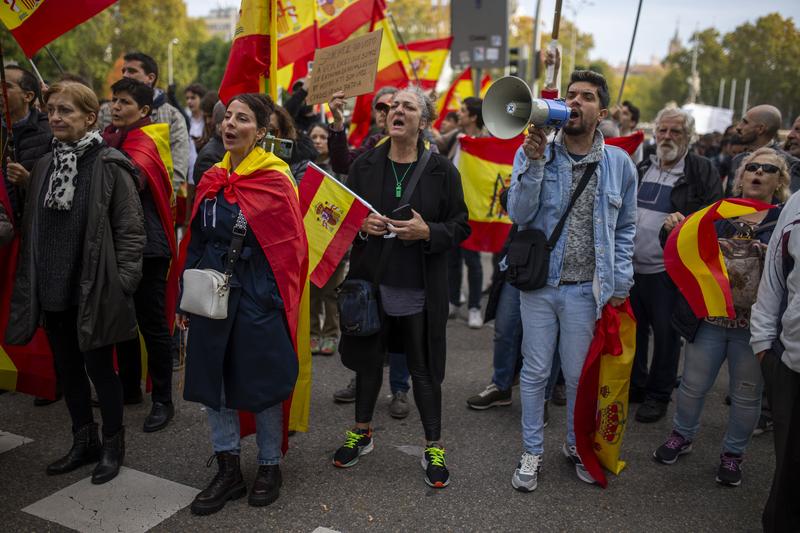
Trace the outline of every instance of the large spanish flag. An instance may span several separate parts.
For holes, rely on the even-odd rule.
[[[447,38],[422,40],[407,43],[403,50],[407,52],[403,54],[402,59],[408,73],[408,77],[418,82],[421,87],[427,90],[435,89],[450,51],[452,40],[452,36]]]
[[[179,283],[179,272],[177,268],[177,247],[174,228],[176,212],[176,200],[172,186],[173,164],[169,139],[169,124],[158,123],[144,126],[128,132],[122,144],[122,149],[130,158],[146,179],[156,207],[163,230],[166,236],[172,260],[168,274],[165,298],[165,315],[170,331],[173,330]]]
[[[629,299],[616,309],[608,304],[604,307],[600,320],[596,323],[594,336],[585,359],[577,390],[574,412],[574,428],[577,450],[587,470],[597,483],[603,487],[607,485],[604,468],[618,475],[626,465],[620,458],[622,440],[629,417],[629,392],[630,378],[636,347],[636,324]]]
[[[3,259],[0,263],[0,389],[15,391],[55,400],[56,380],[51,349],[43,328],[38,328],[30,342],[24,346],[13,346],[5,343],[5,334],[9,321],[11,299],[18,260],[20,239],[18,226],[15,225],[16,234],[12,242],[0,248],[0,255]],[[5,180],[0,172],[0,204],[11,217],[12,210],[5,186]]]
[[[359,230],[363,221],[371,211],[370,206],[340,182],[310,162],[299,188],[301,210],[309,245],[309,264],[310,280],[318,287],[323,287],[336,269]]]
[[[40,49],[58,37],[82,23],[113,4],[117,0],[82,0],[78,2],[65,0],[6,0],[0,3],[0,18],[5,26],[9,29],[27,57],[31,57]]]
[[[226,104],[236,94],[257,92],[270,94],[275,101],[277,97],[277,66],[278,62],[277,35],[277,0],[242,0],[239,17],[226,69],[219,90],[220,99]]]
[[[469,66],[464,72],[455,79],[448,90],[437,102],[437,113],[438,117],[434,125],[436,129],[440,128],[442,122],[447,114],[452,111],[459,111],[463,101],[467,98],[475,96],[475,88],[472,77],[472,72]],[[479,97],[483,98],[491,83],[491,77],[487,74],[481,80]]]
[[[292,395],[283,404],[284,437],[283,450],[288,447],[288,430],[307,431],[310,405],[311,373],[308,262],[308,245],[296,187],[287,164],[273,154],[256,147],[236,168],[232,169],[230,153],[226,153],[223,160],[207,171],[197,188],[192,215],[193,219],[201,203],[207,198],[213,198],[222,189],[228,202],[237,203],[248,221],[248,225],[269,261],[283,302],[286,321],[299,363],[299,372]],[[255,420],[252,413],[240,412],[242,436],[255,432]],[[184,263],[191,236],[189,231],[181,244],[180,266]]]
[[[522,141],[522,135],[508,140],[491,137],[477,137],[461,136],[454,162],[460,173],[465,202],[468,208],[471,234],[461,245],[464,249],[497,253],[501,251],[509,233],[512,223],[507,213],[500,204],[500,195],[510,184],[514,156]]]
[[[772,208],[774,206],[755,200],[736,198],[730,198],[719,201],[690,215],[671,231],[664,249],[664,263],[668,273],[691,307],[697,318],[716,317],[735,318],[729,280],[714,224],[716,220],[736,217]]]
[[[402,60],[402,56],[396,41],[385,10],[385,6],[382,0],[375,0],[372,22],[370,32],[380,27],[383,31],[381,47],[374,89],[379,89],[385,86],[404,87],[408,85],[409,79]],[[374,93],[358,95],[351,120],[349,139],[350,145],[359,146],[367,136],[370,124],[372,110],[371,106]]]
[[[383,0],[317,0],[316,15],[318,30],[319,47],[326,47],[343,42],[357,30],[371,21],[373,17],[373,11],[376,4]]]

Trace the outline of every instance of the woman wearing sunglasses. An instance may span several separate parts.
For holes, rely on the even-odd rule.
[[[678,390],[672,431],[668,439],[653,454],[656,461],[670,465],[675,463],[680,456],[692,451],[693,443],[699,429],[700,418],[706,395],[715,382],[723,361],[727,360],[730,375],[729,390],[731,405],[728,424],[723,441],[716,481],[724,485],[737,486],[741,483],[741,465],[744,453],[760,415],[763,384],[760,366],[750,346],[750,308],[755,301],[763,265],[763,258],[782,206],[716,223],[716,230],[729,274],[736,318],[712,317],[701,320],[696,317],[683,297],[679,298],[673,316],[673,326],[687,341],[682,379]],[[737,175],[734,191],[735,196],[775,204],[785,202],[789,196],[789,175],[783,157],[771,148],[760,148],[747,157]],[[670,232],[677,223],[669,217],[664,228]]]

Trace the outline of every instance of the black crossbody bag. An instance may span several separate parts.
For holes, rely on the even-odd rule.
[[[519,230],[513,237],[507,254],[508,268],[505,279],[513,286],[523,291],[529,291],[539,289],[546,285],[548,276],[550,256],[552,251],[559,239],[567,218],[577,200],[585,189],[599,163],[595,162],[587,165],[586,169],[571,198],[566,210],[562,215],[549,239],[545,236],[544,232],[538,229]]]
[[[340,327],[343,334],[354,336],[369,336],[378,333],[381,329],[381,316],[378,286],[388,264],[389,257],[397,239],[393,238],[383,244],[374,278],[374,280],[346,279],[339,288],[337,303],[339,314]],[[408,204],[424,169],[431,156],[430,150],[425,149],[421,155],[400,200],[399,205]]]

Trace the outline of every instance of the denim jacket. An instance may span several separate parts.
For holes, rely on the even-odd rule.
[[[612,297],[626,298],[633,283],[633,258],[637,197],[637,174],[632,160],[621,148],[605,145],[598,167],[598,181],[594,201],[595,272],[593,282],[593,291],[597,305],[598,319],[606,302]],[[522,229],[539,229],[549,237],[569,202],[573,171],[573,161],[562,143],[549,143],[542,159],[530,160],[520,147],[515,156],[508,199],[508,211],[511,219]],[[556,288],[559,284],[570,222],[568,218],[559,239],[551,253],[547,284]]]

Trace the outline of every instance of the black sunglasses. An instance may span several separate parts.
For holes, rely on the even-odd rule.
[[[389,112],[390,106],[389,105],[385,103],[380,102],[375,104],[375,110],[378,111],[382,112],[387,113]]]
[[[779,167],[775,165],[762,163],[750,163],[745,166],[745,170],[748,172],[757,172],[760,168],[766,173],[773,174],[779,172]]]

